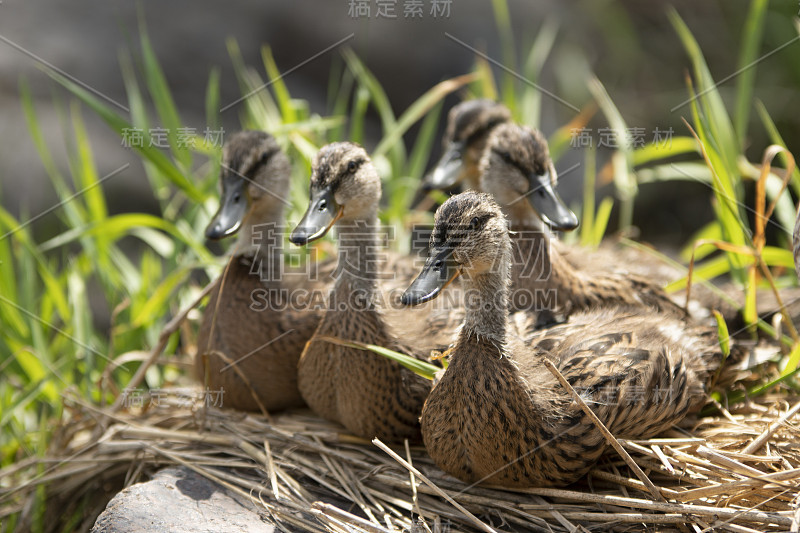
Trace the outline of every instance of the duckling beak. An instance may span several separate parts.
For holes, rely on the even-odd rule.
[[[551,164],[547,171],[541,175],[533,173],[529,176],[530,192],[527,197],[529,202],[533,208],[546,224],[557,230],[570,231],[578,227],[579,222],[576,216],[564,203],[554,188],[555,178],[555,170]]]
[[[424,191],[449,189],[456,185],[460,180],[463,167],[462,155],[465,148],[464,142],[451,142],[438,162],[433,171],[424,178],[422,185]]]
[[[312,194],[307,211],[290,236],[289,240],[295,245],[302,246],[323,237],[343,214],[343,208],[337,204],[332,191],[328,188]]]
[[[245,196],[245,189],[246,183],[243,179],[223,179],[223,186],[219,209],[205,230],[205,235],[208,240],[218,240],[234,234],[238,231],[247,212],[247,202]]]
[[[437,250],[432,250],[421,272],[401,297],[402,305],[418,305],[434,299],[454,280],[461,274],[461,269],[453,258],[451,247]]]

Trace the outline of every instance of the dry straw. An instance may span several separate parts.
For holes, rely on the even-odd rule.
[[[182,465],[249,499],[252,505],[285,531],[394,531],[650,531],[797,531],[797,496],[800,483],[800,432],[792,417],[800,408],[800,399],[777,395],[740,405],[725,415],[692,420],[660,437],[644,441],[613,440],[626,453],[611,452],[586,479],[566,489],[544,488],[512,491],[483,486],[469,487],[438,470],[421,447],[390,447],[358,439],[305,411],[280,414],[268,419],[261,415],[236,413],[189,402],[178,390],[160,395],[158,404],[140,410],[99,408],[73,399],[50,456],[22,460],[0,471],[0,522],[16,511],[30,521],[35,492],[46,489],[49,510],[64,517],[84,500],[96,503],[96,508],[83,508],[87,527],[116,489],[148,478],[154,471],[169,465]],[[636,476],[622,457],[628,455],[652,488]],[[59,521],[44,520],[54,530]]]

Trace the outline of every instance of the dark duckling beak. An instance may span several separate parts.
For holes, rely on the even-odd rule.
[[[553,186],[555,171],[552,163],[542,175],[533,173],[529,176],[530,192],[527,196],[529,202],[545,223],[557,230],[568,231],[574,230],[579,224],[577,217],[564,203]]]
[[[449,248],[433,249],[430,254],[422,271],[400,298],[403,305],[418,305],[434,299],[456,278],[461,274],[461,270],[451,255],[453,250]]]
[[[234,234],[238,231],[247,212],[248,207],[245,194],[246,181],[237,177],[223,178],[222,194],[218,211],[212,219],[205,231],[206,238],[210,240],[218,240]]]
[[[451,142],[437,164],[433,171],[425,177],[422,186],[424,191],[437,190],[444,190],[449,189],[456,185],[460,180],[463,167],[463,162],[462,157],[465,146],[463,142]]]
[[[323,237],[343,214],[343,208],[336,203],[333,192],[329,187],[318,192],[312,193],[307,210],[301,220],[288,239],[295,245],[302,246]]]

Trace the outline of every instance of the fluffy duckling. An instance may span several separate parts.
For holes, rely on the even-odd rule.
[[[454,106],[448,113],[447,127],[443,140],[443,154],[432,172],[425,176],[422,185],[422,190],[450,189],[460,183],[465,183],[468,188],[477,189],[480,176],[479,163],[490,133],[496,126],[511,121],[511,114],[508,108],[489,99],[466,100]]]
[[[200,328],[195,365],[195,377],[213,391],[224,390],[222,401],[225,407],[254,411],[264,408],[270,411],[304,405],[297,387],[297,363],[304,346],[316,328],[324,310],[324,296],[330,283],[330,272],[317,271],[313,264],[310,272],[285,269],[282,245],[284,208],[287,202],[291,169],[289,160],[271,135],[261,131],[242,131],[231,135],[223,148],[220,182],[222,191],[219,209],[206,229],[206,237],[215,240],[239,233],[239,239],[228,265],[213,289]],[[314,294],[321,295],[316,306],[310,305]]]
[[[310,183],[310,199],[307,211],[289,238],[294,244],[303,245],[325,235],[333,225],[337,225],[339,263],[327,310],[312,340],[306,346],[298,366],[300,392],[307,403],[317,414],[340,423],[355,434],[365,438],[377,437],[396,442],[406,439],[419,440],[419,416],[422,405],[430,389],[430,383],[396,363],[374,353],[332,343],[318,338],[329,337],[383,346],[424,359],[432,347],[446,347],[462,315],[450,320],[448,309],[427,308],[416,314],[395,304],[395,311],[386,302],[386,294],[380,282],[387,269],[385,265],[386,252],[381,249],[377,214],[381,191],[380,178],[365,150],[356,144],[344,142],[331,144],[322,148],[314,159]],[[394,279],[410,280],[401,273]]]
[[[514,254],[512,310],[528,309],[547,310],[566,315],[576,310],[600,306],[617,306],[624,305],[650,308],[684,318],[688,316],[684,309],[670,299],[665,292],[646,277],[630,273],[592,272],[577,269],[560,254],[558,248],[551,245],[549,232],[542,222],[557,229],[570,230],[577,226],[577,219],[562,202],[555,190],[557,177],[550,158],[547,143],[539,131],[506,122],[493,129],[480,163],[481,176],[480,189],[494,196],[510,220],[511,229],[517,234],[513,240]]]
[[[674,424],[704,400],[703,383],[713,369],[719,355],[709,330],[688,328],[683,321],[633,308],[597,309],[572,315],[569,323],[533,333],[520,321],[510,323],[508,311],[512,242],[504,213],[490,195],[469,191],[448,199],[437,211],[427,262],[418,278],[403,295],[403,303],[412,305],[435,298],[457,276],[470,297],[463,326],[457,335],[450,364],[424,404],[421,421],[425,447],[438,466],[467,483],[481,482],[517,487],[566,485],[582,477],[608,448],[599,431],[542,363],[549,358],[589,405],[607,428],[620,438],[650,438]]]

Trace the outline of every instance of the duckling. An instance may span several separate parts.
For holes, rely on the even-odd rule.
[[[687,312],[669,298],[663,290],[645,277],[630,273],[588,272],[577,269],[559,253],[559,249],[551,245],[549,233],[541,222],[560,230],[571,230],[577,226],[577,218],[564,204],[555,189],[557,179],[546,141],[539,131],[507,122],[493,129],[480,162],[480,189],[492,194],[504,210],[516,235],[513,240],[515,262],[512,271],[512,310],[533,309],[546,310],[567,316],[576,310],[599,306],[635,306],[650,308],[684,318],[688,317]]]
[[[365,438],[377,437],[396,442],[406,439],[419,440],[419,413],[430,388],[429,382],[397,364],[377,354],[324,341],[317,337],[332,337],[387,347],[423,359],[432,347],[446,346],[461,319],[449,320],[447,309],[425,308],[422,313],[410,313],[405,308],[393,309],[386,305],[386,295],[380,283],[384,267],[385,252],[380,249],[377,212],[381,193],[380,178],[365,150],[359,145],[343,142],[325,145],[315,157],[312,168],[309,206],[301,221],[291,234],[290,240],[297,245],[304,245],[325,235],[335,223],[338,229],[339,262],[327,309],[312,340],[307,345],[298,364],[298,384],[302,396],[312,410],[321,416],[340,423],[355,434]],[[402,271],[396,276],[407,284],[412,276],[403,277]]]
[[[414,305],[437,297],[454,278],[462,277],[462,287],[473,296],[451,354],[451,362],[431,392],[423,408],[421,420],[424,445],[432,458],[441,469],[468,483],[484,482],[512,487],[568,485],[584,475],[608,448],[603,436],[542,363],[549,358],[612,433],[621,438],[650,438],[681,420],[689,410],[704,401],[703,385],[719,358],[710,329],[692,328],[675,318],[633,307],[598,308],[572,315],[569,323],[536,332],[520,320],[510,322],[508,309],[512,252],[512,242],[505,214],[489,194],[468,191],[448,199],[436,212],[428,258],[419,276],[401,297],[404,304]],[[515,319],[526,318],[517,312]]]
[[[224,390],[222,401],[226,407],[255,411],[263,407],[270,411],[300,406],[304,403],[297,387],[297,364],[303,348],[317,326],[324,310],[324,297],[330,284],[330,269],[303,271],[285,269],[282,249],[283,235],[282,228],[284,208],[287,202],[291,169],[289,160],[272,135],[261,131],[242,131],[231,135],[223,148],[221,178],[221,205],[205,231],[207,239],[215,240],[239,233],[239,239],[226,269],[216,282],[205,310],[198,338],[198,351],[195,357],[195,377],[212,390]],[[317,306],[311,305],[315,294],[320,295]]]
[[[443,140],[443,154],[432,172],[425,176],[422,185],[424,191],[439,189],[450,189],[460,183],[465,183],[468,188],[477,190],[480,176],[479,163],[491,130],[501,124],[511,121],[511,112],[507,107],[488,99],[466,100],[454,106],[448,113],[447,127]]]

